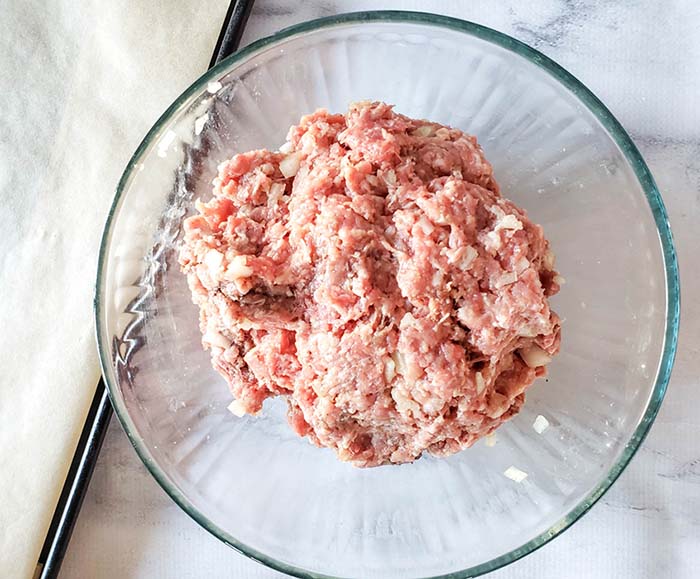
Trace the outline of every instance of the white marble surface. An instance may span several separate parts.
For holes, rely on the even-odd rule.
[[[249,42],[287,25],[314,17],[355,10],[399,8],[439,12],[475,21],[512,35],[540,49],[576,75],[604,101],[633,136],[657,180],[669,212],[680,260],[683,295],[682,325],[679,352],[667,397],[650,435],[628,469],[594,509],[567,532],[532,555],[489,576],[495,579],[538,578],[694,579],[700,575],[695,562],[700,548],[700,427],[697,398],[700,372],[700,270],[695,263],[700,245],[697,226],[700,213],[700,4],[693,0],[660,2],[648,0],[610,2],[574,0],[515,1],[403,0],[376,2],[369,0],[258,0],[243,42]],[[115,420],[111,427],[60,575],[64,578],[196,578],[200,577],[273,578],[283,576],[239,555],[202,530],[171,501],[146,472]]]

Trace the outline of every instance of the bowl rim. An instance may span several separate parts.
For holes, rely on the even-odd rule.
[[[655,221],[662,250],[666,275],[666,315],[663,349],[655,383],[644,414],[621,454],[606,476],[572,509],[546,530],[507,553],[466,569],[436,576],[430,579],[457,579],[477,576],[494,571],[531,553],[561,534],[582,516],[603,496],[629,463],[645,438],[658,412],[667,388],[677,348],[680,312],[680,288],[678,264],[666,210],[655,182],[637,147],[622,126],[603,103],[583,83],[557,63],[537,50],[510,36],[474,22],[426,12],[382,10],[347,13],[311,20],[285,28],[272,35],[258,40],[225,59],[202,75],[173,102],[153,125],[129,161],[118,183],[114,199],[109,211],[100,244],[94,303],[95,327],[100,363],[111,401],[121,424],[142,462],[164,491],[197,523],[216,537],[244,555],[278,571],[305,579],[339,579],[333,576],[311,571],[282,562],[243,543],[212,522],[184,496],[151,456],[129,415],[114,378],[108,338],[105,334],[103,292],[105,267],[113,225],[122,197],[142,156],[156,140],[162,130],[190,97],[200,92],[225,71],[243,63],[259,52],[289,38],[325,29],[365,23],[406,23],[440,27],[470,35],[510,51],[543,69],[574,94],[599,121],[622,152],[633,170],[644,192]]]

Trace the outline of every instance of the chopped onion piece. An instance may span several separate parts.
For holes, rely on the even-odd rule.
[[[542,434],[550,425],[549,421],[542,415],[538,415],[535,420],[533,424],[533,428],[538,434]]]
[[[538,331],[530,326],[525,325],[518,331],[518,335],[522,337],[527,337],[532,338],[536,337],[539,333]]]
[[[496,408],[492,411],[488,413],[488,416],[495,419],[501,417],[506,411],[510,409],[510,405],[507,401]]]
[[[283,195],[284,195],[286,187],[284,183],[276,182],[271,185],[270,190],[268,194],[268,206],[276,205]]]
[[[488,447],[493,447],[497,444],[497,439],[495,433],[491,433],[485,437],[485,445]]]
[[[546,249],[548,250],[545,252],[543,260],[545,265],[547,269],[552,270],[554,269],[555,261],[555,257],[553,253],[550,249]]]
[[[230,262],[226,270],[225,278],[232,281],[237,280],[235,279],[250,277],[253,272],[253,269],[247,265],[247,258],[243,255],[236,255]]]
[[[518,220],[516,216],[511,214],[503,216],[496,224],[495,230],[505,229],[516,230],[522,230],[523,226],[520,220]]]
[[[444,127],[442,127],[435,132],[436,136],[442,140],[448,140],[450,136],[450,132],[448,128]]]
[[[228,405],[227,409],[234,415],[238,417],[243,417],[246,413],[246,411],[238,400],[234,400]]]
[[[248,331],[257,327],[258,327],[253,321],[247,318],[241,318],[237,323],[238,328],[242,330]]]
[[[528,259],[524,257],[521,257],[515,264],[515,269],[516,273],[520,274],[524,271],[529,267],[530,263]]]
[[[224,257],[222,253],[215,249],[210,249],[206,254],[204,261],[212,276],[217,276],[222,266],[223,261]]]
[[[413,136],[426,137],[433,135],[434,127],[428,125],[424,125],[417,128],[411,133]]]
[[[289,178],[295,176],[299,170],[300,164],[300,157],[299,153],[291,153],[281,160],[279,166],[281,172],[285,178]]]
[[[505,470],[503,474],[508,478],[512,480],[517,483],[521,483],[527,478],[528,474],[525,472],[519,469],[514,466],[510,466]]]
[[[288,141],[283,144],[283,145],[279,147],[279,152],[285,154],[291,153],[293,149],[292,144],[292,143]]]
[[[196,119],[194,123],[194,129],[195,135],[200,135],[204,127],[209,119],[208,113],[206,113]]]
[[[516,282],[518,278],[517,273],[513,271],[514,272],[506,272],[501,275],[495,283],[495,287],[500,288],[511,284]]]
[[[470,246],[466,246],[464,249],[464,255],[461,261],[458,266],[460,270],[465,271],[470,267],[474,260],[478,255],[477,251],[474,247]]]
[[[501,237],[498,231],[494,230],[487,233],[484,237],[482,242],[485,248],[494,255],[502,246],[502,242]]]
[[[214,94],[218,92],[223,86],[221,82],[217,81],[212,81],[214,82],[209,82],[207,86],[207,92],[211,94]]]
[[[551,356],[538,346],[533,345],[519,350],[520,355],[525,363],[531,368],[534,368],[547,365],[551,360]]]
[[[393,380],[396,375],[396,364],[392,358],[386,358],[384,361],[384,376],[387,383],[389,383]]]
[[[403,354],[399,351],[395,351],[392,355],[392,358],[395,364],[395,370],[397,374],[404,375],[407,373],[407,368],[405,358]]]
[[[226,349],[231,345],[231,341],[228,339],[215,329],[210,327],[203,336],[202,340],[210,345]]]
[[[396,407],[399,412],[404,412],[410,410],[415,415],[420,412],[421,409],[417,402],[408,396],[406,396],[399,388],[393,387],[390,394],[396,403]]]
[[[475,377],[476,381],[477,395],[480,395],[484,390],[486,385],[485,381],[481,372],[476,372]]]
[[[421,229],[425,235],[431,235],[435,230],[434,226],[426,217],[421,217],[417,223],[417,224]]]
[[[177,135],[174,131],[168,130],[163,136],[159,142],[157,146],[157,152],[158,156],[163,158],[166,157],[168,149],[175,139]]]

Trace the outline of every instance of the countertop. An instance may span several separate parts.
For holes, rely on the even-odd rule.
[[[407,9],[438,12],[478,22],[513,36],[537,48],[572,72],[603,100],[630,133],[654,173],[669,212],[682,272],[682,319],[679,351],[665,402],[647,439],[627,470],[591,512],[560,537],[529,556],[488,576],[496,579],[541,578],[689,579],[699,577],[696,560],[700,547],[700,422],[697,406],[700,368],[700,270],[695,263],[700,249],[700,47],[700,5],[692,0],[660,2],[649,0],[609,2],[577,0],[541,0],[536,2],[435,0],[431,1],[311,0],[257,0],[243,44],[302,20],[344,12],[373,9]],[[181,578],[220,577],[269,579],[284,576],[250,561],[210,536],[174,504],[147,473],[115,419],[113,420],[60,575],[62,579],[83,578]]]

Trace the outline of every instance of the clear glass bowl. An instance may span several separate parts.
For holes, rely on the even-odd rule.
[[[675,352],[679,305],[678,269],[664,207],[649,171],[627,134],[600,101],[571,75],[543,55],[510,37],[471,23],[428,14],[379,12],[328,18],[296,26],[246,48],[202,76],[161,117],[135,153],[120,182],[102,242],[96,296],[97,333],[103,369],[116,412],[142,460],[170,496],[201,525],[238,550],[274,568],[301,577],[407,578],[433,576],[466,577],[488,572],[531,552],[571,525],[607,490],[637,450],[656,414],[665,391]],[[236,418],[226,410],[231,395],[200,346],[197,313],[175,259],[181,224],[198,196],[208,197],[217,164],[239,151],[280,146],[290,125],[319,106],[343,112],[351,101],[367,99],[392,102],[400,112],[462,128],[478,137],[505,193],[544,226],[567,284],[552,302],[564,321],[562,351],[551,366],[549,378],[532,386],[522,413],[499,429],[495,447],[482,442],[448,459],[423,458],[414,464],[363,470],[338,462],[331,451],[313,447],[287,427],[282,400],[268,402],[261,417]],[[512,464],[529,475],[518,484],[502,474]],[[540,435],[531,426],[539,413],[552,425]]]

